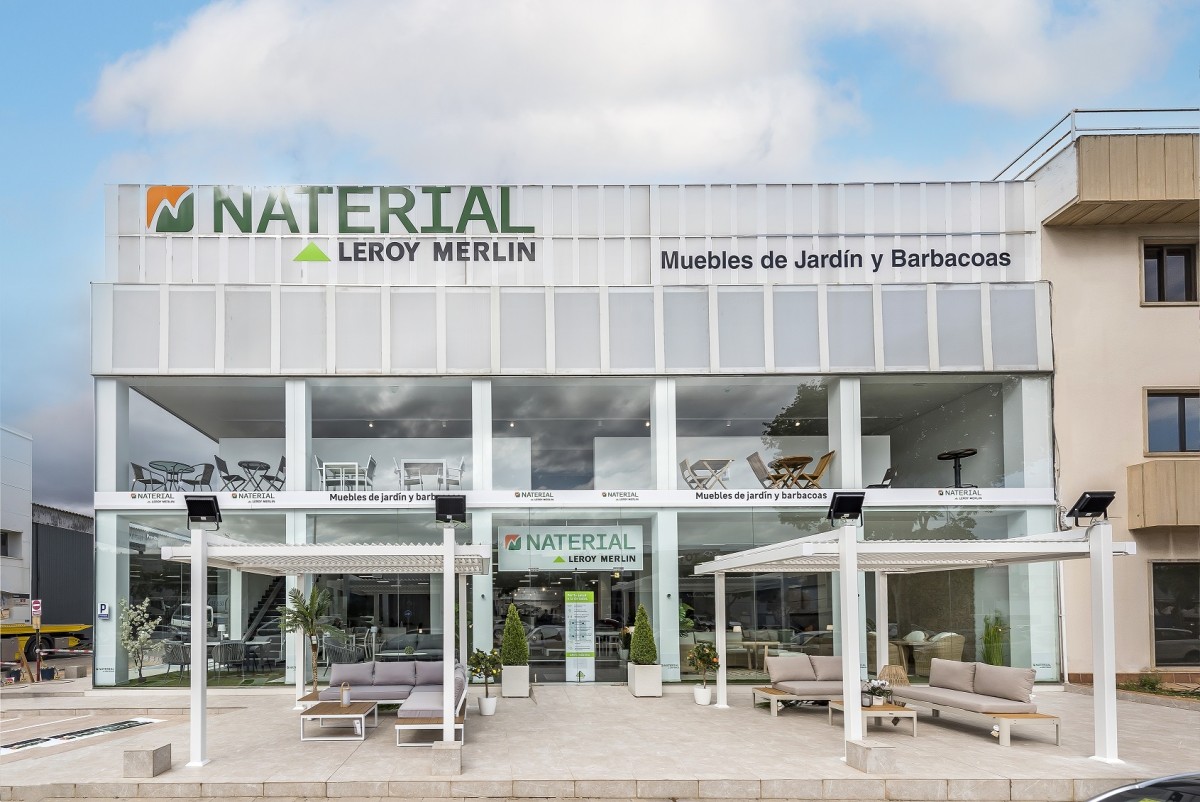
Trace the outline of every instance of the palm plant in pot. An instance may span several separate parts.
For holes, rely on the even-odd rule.
[[[504,627],[501,638],[500,657],[502,665],[501,686],[501,696],[506,697],[529,697],[529,646],[527,637],[517,612],[515,604],[509,604]]]
[[[693,688],[695,703],[702,705],[708,705],[711,701],[711,689],[707,688],[707,675],[709,671],[715,671],[720,667],[719,656],[715,644],[703,640],[695,645],[687,657],[687,664],[701,676],[701,686]]]
[[[630,643],[630,662],[628,666],[628,686],[633,696],[662,697],[662,675],[652,629],[648,615],[643,605],[639,604],[635,618],[634,629]]]
[[[321,620],[330,612],[331,596],[329,589],[314,586],[307,599],[299,588],[293,588],[288,595],[289,605],[276,608],[280,614],[280,628],[282,632],[289,632],[301,631],[310,644],[311,662],[312,692],[317,693],[317,683],[318,640],[321,635],[330,634],[344,637],[344,633],[339,629]]]
[[[472,675],[483,680],[485,688],[485,696],[478,700],[480,714],[486,716],[494,715],[496,709],[497,699],[490,697],[490,682],[500,678],[502,666],[499,650],[493,649],[489,653],[479,649],[475,649],[468,658],[468,666]]]

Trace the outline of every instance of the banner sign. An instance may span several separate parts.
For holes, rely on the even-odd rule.
[[[587,682],[595,680],[595,646],[594,591],[564,591],[566,636],[565,641],[565,681]]]
[[[642,570],[643,528],[637,525],[615,525],[611,526],[563,526],[497,527],[498,571],[527,571],[531,569],[555,571],[602,570]]]
[[[560,508],[727,508],[771,506],[789,508],[827,508],[834,489],[722,489],[714,490],[658,490],[466,491],[467,509]],[[440,493],[387,490],[370,491],[281,491],[214,493],[222,510],[276,509],[431,509]],[[865,507],[903,508],[1056,506],[1053,488],[894,488],[866,490]],[[96,492],[93,505],[99,510],[170,509],[184,511],[184,492]]]

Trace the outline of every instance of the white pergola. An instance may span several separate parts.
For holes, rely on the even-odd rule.
[[[355,544],[351,545],[291,544],[248,545],[199,530],[192,530],[192,545],[181,547],[162,547],[162,559],[191,563],[191,611],[201,611],[207,606],[207,566],[213,566],[275,576],[344,573],[442,574],[443,652],[443,741],[454,741],[454,666],[451,633],[455,632],[454,610],[456,575],[459,597],[466,599],[466,576],[491,573],[491,548],[485,545],[455,545],[454,527],[444,527],[442,544]],[[206,616],[193,613],[191,621],[191,700],[190,709],[191,743],[189,766],[201,766],[208,762],[206,744],[207,696],[207,644]],[[295,676],[297,700],[304,695],[303,655],[307,652],[302,632],[294,633],[297,658]],[[458,620],[459,662],[467,663],[467,604],[460,605]]]
[[[726,555],[695,566],[696,575],[711,574],[715,577],[717,648],[721,658],[717,676],[717,707],[727,707],[725,615],[725,573],[788,573],[839,572],[839,623],[842,664],[845,742],[862,739],[860,640],[862,621],[858,592],[858,571],[876,573],[876,622],[888,622],[886,582],[889,574],[967,569],[1086,558],[1091,560],[1092,627],[1095,725],[1095,759],[1117,763],[1115,663],[1112,557],[1136,553],[1134,542],[1112,543],[1111,525],[1104,519],[1090,525],[1081,537],[1078,530],[997,540],[863,540],[861,526],[853,526]],[[887,638],[876,638],[876,666],[887,664]]]

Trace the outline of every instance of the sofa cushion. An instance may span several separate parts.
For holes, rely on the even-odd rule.
[[[840,699],[843,694],[843,687],[841,681],[790,681],[773,683],[773,687],[794,695],[815,699]]]
[[[969,693],[975,692],[974,683],[976,663],[965,662],[936,658],[932,658],[929,677],[929,686],[961,691]]]
[[[766,661],[766,668],[772,683],[795,681],[815,681],[817,677],[810,657],[806,654],[791,654],[778,656],[767,656]]]
[[[416,649],[418,651],[443,650],[443,636],[440,634],[419,634]]]
[[[369,686],[352,687],[351,696],[352,701],[401,701],[406,699],[413,690],[413,686],[406,684],[400,684],[384,685],[377,684]]]
[[[1022,702],[1030,702],[1036,671],[1032,668],[1019,668],[1003,666],[994,666],[983,663],[978,663],[975,670],[974,689],[976,693]]]
[[[917,702],[925,702],[957,708],[978,713],[1032,713],[1037,712],[1035,703],[1022,702],[975,693],[925,686],[893,686],[893,699]]]
[[[343,682],[348,683],[352,686],[368,686],[373,684],[374,663],[367,662],[363,663],[331,663],[330,687],[339,687]]]
[[[406,702],[397,712],[397,718],[409,718],[440,717],[442,713],[443,698],[441,685],[436,687],[423,687],[414,691]]]
[[[824,681],[831,680],[842,681],[842,659],[840,656],[816,655],[811,655],[810,658],[814,668],[817,680]]]
[[[400,684],[411,685],[417,685],[415,662],[410,660],[408,661],[379,661],[375,663],[374,676],[374,685],[395,685]]]
[[[903,640],[910,642],[921,642],[925,641],[925,632],[918,630],[914,630],[904,636]]]
[[[434,661],[420,661],[413,663],[415,670],[415,685],[418,686],[442,685],[443,661],[438,660]]]
[[[383,651],[402,651],[408,647],[412,647],[415,651],[419,636],[415,633],[388,637],[384,643]]]

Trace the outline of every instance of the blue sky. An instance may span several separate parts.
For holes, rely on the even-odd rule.
[[[92,444],[89,360],[89,282],[104,281],[102,188],[106,183],[587,182],[857,181],[988,179],[1070,108],[1200,106],[1200,4],[1182,1],[946,3],[939,0],[860,0],[854,3],[616,2],[612,3],[248,0],[241,2],[26,3],[6,6],[6,47],[0,52],[2,172],[0,183],[0,231],[7,246],[0,314],[0,422],[35,436],[35,501],[86,510],[89,501]]]

